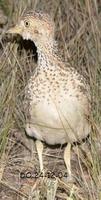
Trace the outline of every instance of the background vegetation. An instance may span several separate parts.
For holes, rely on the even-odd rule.
[[[19,0],[0,0],[0,199],[13,200],[23,200],[44,199],[51,200],[55,199],[78,200],[101,200],[101,4],[100,0]],[[73,146],[72,157],[72,167],[73,175],[76,181],[67,183],[65,179],[34,179],[29,178],[25,179],[20,177],[20,173],[29,171],[34,172],[39,169],[39,164],[35,147],[34,141],[25,136],[23,125],[25,116],[22,108],[23,92],[30,75],[37,64],[37,55],[35,46],[31,42],[23,41],[21,37],[16,36],[12,37],[5,34],[6,30],[11,26],[17,22],[22,12],[27,9],[42,10],[49,13],[55,22],[56,26],[56,31],[55,35],[58,42],[59,52],[62,56],[65,62],[69,62],[81,73],[86,77],[90,84],[92,97],[92,114],[91,118],[92,124],[92,132],[90,137],[87,142],[88,145],[85,147],[86,143],[82,144],[78,147]],[[54,169],[54,172],[60,171],[65,172],[65,168],[63,160],[63,152],[64,148],[49,149],[46,145],[43,157],[45,168],[47,171]]]

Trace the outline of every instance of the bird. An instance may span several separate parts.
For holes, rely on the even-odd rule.
[[[72,177],[71,162],[71,152],[72,144],[76,142],[82,142],[82,140],[88,136],[91,132],[90,116],[91,110],[91,101],[90,88],[89,84],[83,75],[78,72],[75,67],[71,66],[69,63],[65,63],[62,59],[58,52],[57,41],[55,41],[55,24],[54,20],[50,16],[50,15],[41,11],[36,11],[30,10],[22,14],[17,24],[8,30],[7,33],[12,34],[17,34],[21,35],[24,40],[31,40],[35,45],[37,49],[38,58],[37,65],[33,73],[30,77],[26,86],[25,91],[25,103],[28,108],[29,117],[26,121],[25,126],[26,133],[31,137],[36,138],[36,147],[39,159],[40,171],[44,171],[43,161],[43,157],[44,143],[51,145],[61,144],[60,145],[66,144],[64,152],[64,161],[69,177]]]

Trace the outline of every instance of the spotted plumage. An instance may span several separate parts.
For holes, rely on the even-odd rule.
[[[38,63],[34,73],[30,78],[27,85],[25,90],[25,94],[27,101],[29,109],[29,117],[26,122],[25,126],[27,134],[36,138],[37,139],[53,145],[58,143],[62,144],[67,143],[72,144],[73,142],[80,141],[87,136],[90,132],[91,127],[88,119],[90,115],[90,93],[89,86],[86,82],[85,78],[81,75],[74,69],[68,64],[67,66],[59,57],[57,53],[57,46],[54,40],[54,24],[48,15],[43,14],[39,12],[32,12],[32,11],[22,15],[21,19],[17,25],[8,32],[17,33],[21,35],[24,39],[28,39],[32,40],[35,44],[37,48],[38,58]],[[70,149],[70,145],[65,152],[64,155],[65,162],[70,175],[70,164],[66,155]],[[42,170],[42,157],[40,163]],[[39,155],[39,161],[40,159],[40,153]]]

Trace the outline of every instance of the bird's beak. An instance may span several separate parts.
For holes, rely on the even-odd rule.
[[[15,26],[9,29],[6,33],[15,34],[21,34],[22,32],[22,27],[21,27],[18,25]]]

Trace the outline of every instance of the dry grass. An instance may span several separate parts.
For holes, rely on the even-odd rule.
[[[23,0],[19,1],[17,0],[13,1],[5,0],[1,0],[0,4],[9,18],[8,23],[3,27],[0,38],[0,154],[1,158],[0,163],[0,199],[13,200],[23,200],[44,199],[51,200],[55,199],[76,200],[101,200],[101,122],[101,6],[99,0],[61,0],[57,1],[49,0]],[[20,178],[20,172],[29,172],[34,173],[39,170],[39,164],[35,147],[33,140],[27,138],[25,135],[23,126],[25,117],[23,111],[22,104],[24,88],[30,75],[36,66],[36,50],[34,45],[31,44],[31,48],[29,48],[29,44],[25,44],[22,39],[17,37],[13,38],[9,38],[5,36],[5,31],[11,24],[16,22],[22,12],[27,8],[40,9],[46,11],[48,11],[55,21],[56,25],[56,38],[59,43],[59,51],[62,55],[64,60],[69,62],[81,72],[85,75],[91,86],[92,102],[92,114],[91,118],[93,127],[91,136],[88,140],[87,144],[83,144],[78,147],[73,147],[72,158],[72,169],[75,181],[71,183],[67,183],[65,178],[60,179],[58,178],[52,179],[48,178]],[[45,147],[44,156],[43,154],[44,160],[45,170],[57,172],[65,173],[65,168],[63,160],[63,149],[59,148],[51,149],[49,147]],[[32,47],[33,45],[33,51],[31,51]]]

